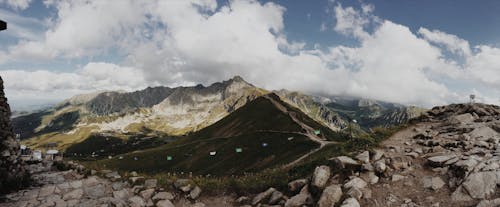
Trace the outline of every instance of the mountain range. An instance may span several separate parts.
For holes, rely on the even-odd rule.
[[[158,150],[173,149],[180,145],[189,147],[205,153],[219,147],[224,147],[223,151],[236,146],[236,143],[247,143],[251,145],[258,145],[264,143],[281,145],[292,154],[282,152],[286,157],[277,156],[274,152],[271,157],[254,156],[256,163],[267,159],[270,164],[262,164],[258,169],[278,164],[285,164],[325,145],[329,141],[339,141],[347,131],[361,134],[368,133],[372,128],[404,124],[410,119],[419,115],[425,109],[373,100],[340,96],[326,97],[309,95],[299,92],[285,90],[269,91],[255,86],[237,76],[231,79],[206,86],[200,85],[188,87],[149,87],[143,90],[131,92],[113,91],[98,92],[75,96],[62,102],[51,108],[18,116],[13,118],[13,127],[25,144],[33,148],[43,148],[56,145],[58,149],[65,150],[75,155],[95,155],[97,150],[102,155],[115,155],[140,150],[147,154],[144,149]],[[194,170],[188,166],[199,166],[192,164],[197,161],[189,158],[189,161],[181,161],[167,170],[182,169]],[[300,146],[288,146],[290,142],[283,140],[293,136]],[[229,167],[223,168],[237,172],[249,170]],[[319,134],[314,135],[322,138],[317,140],[310,138],[316,130]],[[144,163],[143,168],[153,168]],[[199,169],[199,173],[210,173]],[[169,143],[159,148],[153,147]],[[206,140],[213,140],[209,145]],[[220,165],[228,165],[225,161]],[[182,155],[171,153],[178,157]]]

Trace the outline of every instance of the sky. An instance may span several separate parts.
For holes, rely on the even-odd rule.
[[[57,102],[78,94],[110,90],[139,90],[149,86],[180,86],[202,84],[206,85],[239,75],[252,84],[271,90],[283,88],[321,96],[345,95],[426,107],[468,101],[470,94],[475,94],[477,101],[500,105],[500,1],[491,0],[473,1],[459,0],[423,1],[403,0],[311,0],[113,0],[0,0],[0,19],[8,22],[8,29],[0,32],[0,75],[4,80],[7,96],[13,108]]]

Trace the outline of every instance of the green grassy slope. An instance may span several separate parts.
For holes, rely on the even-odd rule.
[[[331,140],[344,140],[343,136],[316,122],[297,109],[283,102],[275,94],[269,94],[264,97],[258,98],[242,107],[213,125],[187,136],[175,142],[151,149],[129,153],[124,155],[122,160],[116,159],[98,161],[98,165],[125,171],[132,170],[147,173],[172,172],[190,172],[203,175],[208,174],[219,175],[240,174],[246,172],[257,172],[264,169],[274,167],[291,162],[315,148],[320,146],[303,135],[304,131],[288,114],[281,111],[278,107],[284,108],[289,112],[294,113],[297,118],[312,128],[321,130],[321,135]],[[234,148],[241,148],[244,152],[236,153]],[[275,100],[280,106],[276,106],[268,98]],[[215,156],[208,155],[212,150],[217,152]],[[173,160],[167,160],[168,156],[172,156]],[[267,147],[263,147],[262,143],[267,143]]]

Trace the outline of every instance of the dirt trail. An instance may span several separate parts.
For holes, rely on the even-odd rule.
[[[288,111],[284,106],[272,98],[267,96],[263,96],[273,103],[278,109],[290,116],[291,119],[296,123],[301,126],[305,132],[306,133],[299,133],[303,135],[304,135],[310,139],[312,141],[316,142],[321,145],[320,146],[295,160],[284,166],[284,168],[288,168],[295,165],[309,156],[320,150],[326,146],[326,145],[333,144],[338,144],[338,142],[334,141],[328,141],[322,138],[317,136],[314,132],[315,130],[311,127],[304,123],[296,117],[296,113],[292,111]]]

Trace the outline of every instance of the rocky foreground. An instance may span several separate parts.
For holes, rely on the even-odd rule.
[[[352,157],[344,156],[330,158],[330,164],[316,167],[311,177],[290,182],[287,189],[270,188],[256,195],[239,197],[231,196],[200,197],[203,191],[188,180],[178,179],[170,190],[159,187],[154,179],[147,180],[132,173],[130,178],[124,179],[118,173],[109,171],[82,173],[83,169],[77,164],[73,164],[73,170],[65,171],[57,171],[44,164],[28,166],[40,186],[7,195],[1,206],[195,206],[278,206],[293,207],[312,206],[327,207],[390,206],[413,207],[473,206],[484,207],[500,206],[500,194],[496,186],[500,184],[500,107],[481,104],[460,104],[434,108],[414,122],[411,126],[397,133],[383,142],[379,148],[358,153]]]
[[[109,206],[126,207],[124,206],[139,207],[149,206],[166,207],[173,207],[177,206],[186,207],[203,207],[207,205],[200,201],[199,197],[202,191],[200,188],[192,184],[190,180],[182,179],[177,180],[174,184],[175,190],[168,191],[158,186],[158,181],[155,179],[146,179],[134,173],[127,179],[123,178],[117,172],[104,170],[99,172],[86,170],[83,166],[75,163],[69,162],[70,170],[64,171],[59,171],[55,169],[51,162],[46,162],[27,166],[38,185],[5,196],[3,201],[0,201],[0,207],[26,207],[30,206],[47,207],[70,207],[77,206],[82,207]],[[218,197],[213,199],[208,199],[208,202],[216,202],[216,206],[225,206],[226,197]]]

